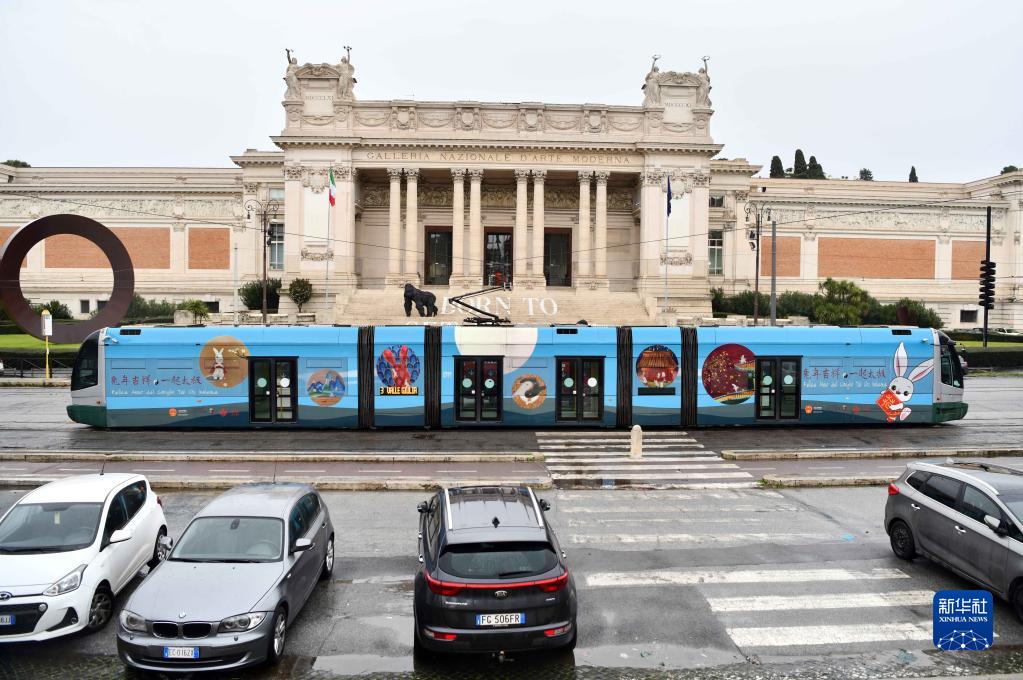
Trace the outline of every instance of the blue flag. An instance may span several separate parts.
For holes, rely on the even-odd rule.
[[[670,216],[671,212],[672,190],[671,191],[670,174],[667,179],[667,216]]]

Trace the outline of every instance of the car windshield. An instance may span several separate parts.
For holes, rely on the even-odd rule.
[[[538,542],[519,543],[515,542],[483,542],[485,543],[458,544],[449,546],[439,559],[439,566],[442,571],[453,576],[471,579],[523,578],[548,572],[557,565],[557,557],[549,544]]]
[[[0,553],[61,552],[83,549],[91,545],[96,538],[102,507],[102,503],[24,503],[15,506],[0,524]]]
[[[173,561],[216,562],[267,562],[280,560],[282,555],[283,535],[283,523],[279,518],[257,517],[200,517],[190,524],[174,548],[169,559]]]

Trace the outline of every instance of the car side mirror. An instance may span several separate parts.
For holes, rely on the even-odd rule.
[[[543,499],[539,499],[539,505],[542,510],[546,512],[551,510],[551,505],[547,500]]]
[[[132,538],[132,533],[124,528],[113,532],[106,543],[111,544],[126,542]]]
[[[418,504],[417,509],[419,513],[423,514],[428,512],[428,503],[425,501],[423,501]]]
[[[295,543],[291,551],[292,553],[296,553],[308,551],[314,547],[314,543],[311,539],[305,538],[298,538]]]
[[[990,515],[984,515],[984,523],[998,535],[1003,536],[1008,534],[1008,532],[1001,520],[998,519]]]
[[[160,546],[166,548],[168,551],[173,548],[174,544],[174,539],[168,536],[164,535],[160,537],[159,542]]]

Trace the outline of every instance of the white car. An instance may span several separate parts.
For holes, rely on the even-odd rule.
[[[48,483],[26,494],[0,518],[0,642],[41,641],[83,630],[91,632],[101,629],[112,618],[114,598],[146,564],[166,557],[166,522],[161,503],[143,475],[108,473],[72,477]]]

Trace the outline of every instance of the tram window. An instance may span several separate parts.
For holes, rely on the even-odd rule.
[[[962,388],[961,366],[958,356],[954,355],[953,352],[948,345],[941,345],[940,351],[941,381],[944,384],[959,388]]]
[[[82,343],[73,369],[71,385],[72,391],[93,387],[98,384],[98,341],[95,333]]]

